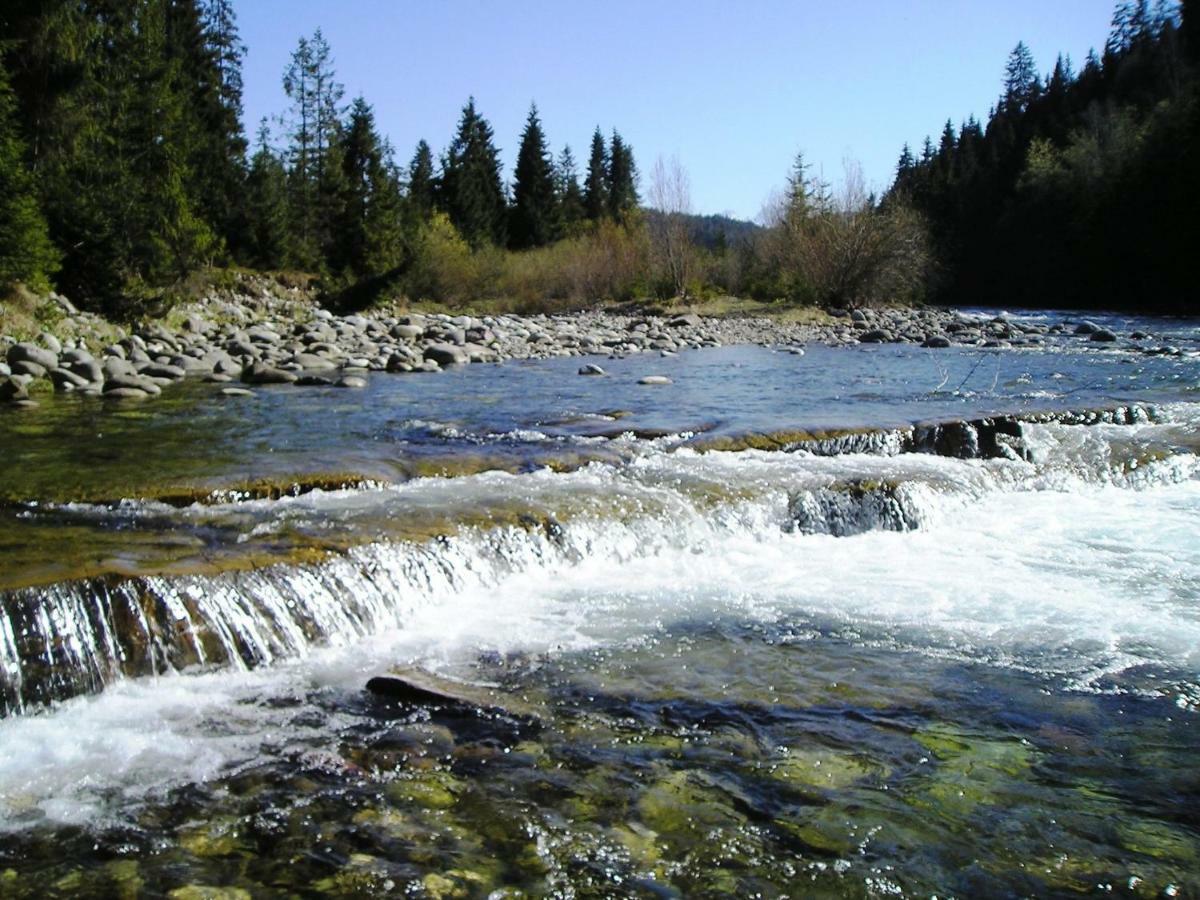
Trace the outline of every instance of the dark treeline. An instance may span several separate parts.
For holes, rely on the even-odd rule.
[[[467,248],[471,264],[481,248],[526,250],[626,222],[638,211],[637,171],[632,149],[615,129],[608,137],[597,128],[582,174],[569,147],[552,156],[536,107],[532,107],[520,138],[513,183],[506,186],[492,128],[470,99],[463,109],[457,130],[439,161],[422,140],[407,165],[398,164],[393,147],[378,132],[370,104],[361,96],[347,103],[334,66],[333,52],[320,31],[300,40],[281,79],[287,107],[273,131],[264,120],[251,147],[240,126],[243,55],[231,0],[9,0],[0,14],[0,283],[56,284],[81,300],[111,312],[129,312],[136,299],[210,264],[317,272],[328,285],[348,285],[409,276],[414,289],[446,293],[448,275],[469,280],[479,274],[446,263]]]
[[[454,303],[492,301],[531,307],[653,296],[664,299],[721,294],[835,306],[924,300],[1002,305],[1118,307],[1195,312],[1195,293],[1184,267],[1192,256],[1200,145],[1200,2],[1121,2],[1104,55],[1091,54],[1078,74],[1064,57],[1044,79],[1022,43],[1008,61],[1002,96],[985,123],[947,124],[938,142],[902,154],[894,185],[878,200],[852,165],[838,191],[812,176],[798,155],[784,191],[768,207],[764,228],[691,214],[689,178],[676,159],[651,167],[644,208],[633,150],[617,130],[596,132],[578,160],[570,147],[553,150],[535,104],[517,140],[511,184],[506,182],[496,135],[471,98],[441,154],[423,140],[403,160],[379,129],[367,98],[345,98],[332,50],[320,31],[301,39],[281,76],[280,114],[248,140],[241,127],[242,57],[232,0],[8,0],[0,10],[0,285],[57,286],[85,305],[128,318],[178,291],[198,269],[233,266],[314,274],[326,291],[353,305],[384,297]]]
[[[918,156],[905,147],[889,197],[908,199],[927,219],[938,264],[932,279],[932,298],[950,303],[1140,309],[1184,313],[1200,311],[1192,268],[1196,255],[1195,218],[1200,195],[1200,1],[1186,0],[1180,4],[1139,0],[1117,4],[1111,36],[1102,54],[1090,53],[1079,72],[1061,55],[1051,73],[1040,77],[1028,48],[1020,42],[1007,61],[1003,93],[984,125],[970,118],[957,129],[948,121],[937,143],[927,138]]]

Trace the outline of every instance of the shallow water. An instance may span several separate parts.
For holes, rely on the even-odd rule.
[[[94,490],[64,504],[55,472],[74,465],[64,449],[39,457],[5,488],[40,502],[13,505],[4,557],[6,591],[0,657],[8,716],[0,727],[0,896],[160,896],[188,886],[219,886],[253,895],[563,896],[1194,895],[1200,891],[1200,780],[1195,767],[1200,691],[1200,407],[1194,401],[1198,361],[1105,351],[935,352],[886,347],[789,355],[745,348],[605,363],[608,379],[575,377],[576,361],[472,368],[429,378],[376,376],[365,394],[265,390],[252,402],[273,410],[265,431],[198,387],[173,405],[136,407],[137,419],[96,408],[92,425],[68,404],[0,421],[39,446],[96,428],[165,461],[162,482],[121,453],[91,462]],[[1110,424],[1025,423],[987,459],[899,451],[913,421],[1135,404]],[[192,504],[145,499],[164,485],[232,485],[247,477],[354,471],[379,483],[279,498],[220,495]],[[701,439],[842,428],[876,429],[865,444],[718,451]],[[472,700],[410,707],[364,692],[366,680],[399,666]],[[100,555],[82,580],[61,581],[44,535],[63,532]],[[422,453],[444,466],[502,447],[502,463],[450,478],[413,477],[405,466]],[[221,435],[190,462],[168,435]],[[676,379],[666,390],[633,383],[652,368]],[[255,440],[276,447],[259,466]],[[597,412],[628,409],[615,423]]]

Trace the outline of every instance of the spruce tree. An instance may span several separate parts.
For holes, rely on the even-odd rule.
[[[350,279],[361,279],[377,275],[398,265],[402,245],[400,188],[389,148],[377,133],[372,108],[360,96],[352,104],[349,118],[340,141],[340,154],[342,195],[332,231],[329,264],[332,270]]]
[[[1008,112],[1023,112],[1039,92],[1038,76],[1032,54],[1023,41],[1018,43],[1011,53],[1005,67],[1004,94],[1002,100],[1002,108]]]
[[[289,119],[291,140],[287,153],[289,176],[289,211],[292,237],[289,255],[291,264],[305,269],[317,269],[322,265],[329,240],[328,225],[338,196],[339,166],[336,157],[343,88],[336,80],[331,49],[318,28],[311,38],[300,38],[283,77],[284,91],[292,103]]]
[[[569,145],[565,145],[559,156],[555,166],[555,189],[559,210],[559,217],[564,231],[570,234],[585,217],[585,207],[584,196],[579,183],[576,164]]]
[[[443,203],[453,225],[470,245],[477,248],[489,243],[504,246],[506,234],[507,202],[501,175],[498,151],[493,144],[493,132],[490,124],[478,114],[472,97],[463,109],[457,132],[443,159],[442,183]]]
[[[408,204],[411,211],[420,222],[427,222],[432,215],[437,195],[437,186],[431,149],[424,139],[419,141],[408,169]]]
[[[277,269],[284,266],[288,247],[287,175],[283,163],[270,146],[270,133],[265,117],[260,124],[257,147],[251,161],[246,183],[244,202],[245,231],[244,258],[252,266],[262,269]]]
[[[598,126],[593,135],[584,192],[584,206],[587,219],[594,222],[598,221],[606,216],[609,208],[609,191],[608,187],[609,155],[604,138]]]
[[[19,139],[15,97],[5,68],[0,64],[0,290],[19,280],[37,289],[48,288],[49,277],[58,269],[59,254],[51,242],[47,225],[34,190],[33,179],[26,166],[23,142]]]
[[[608,198],[608,213],[615,221],[624,221],[629,212],[637,208],[639,200],[636,186],[637,174],[632,149],[623,140],[618,132],[614,129],[611,140],[608,176],[609,193]]]
[[[523,249],[545,245],[558,237],[561,227],[559,221],[552,164],[535,104],[530,109],[520,143],[516,165],[509,230],[509,246],[513,249]]]

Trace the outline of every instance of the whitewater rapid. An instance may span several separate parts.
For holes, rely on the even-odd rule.
[[[498,473],[190,508],[176,513],[186,519],[237,516],[251,528],[285,531],[313,521],[382,522],[439,512],[450,523],[460,510],[483,511],[469,525],[424,541],[383,539],[358,545],[323,562],[208,575],[144,577],[110,585],[103,597],[87,582],[37,590],[43,611],[25,627],[44,627],[61,658],[75,658],[91,695],[31,707],[0,722],[0,824],[18,829],[42,822],[86,824],[117,818],[172,789],[317,746],[337,747],[337,727],[307,727],[303,711],[314,695],[354,698],[368,678],[401,663],[455,676],[483,655],[529,659],[641,644],[663,633],[709,622],[786,623],[793,633],[1006,668],[1041,676],[1055,690],[1141,693],[1168,698],[1183,711],[1200,709],[1200,470],[1190,447],[1199,419],[1194,405],[1167,410],[1154,424],[1024,425],[1023,458],[961,459],[925,454],[701,453],[659,442],[624,465],[594,463],[572,472]],[[796,527],[796,505],[846,498],[896,505],[904,514],[900,525],[885,516],[847,537]],[[24,665],[9,615],[0,634],[0,659],[10,685],[20,682]],[[131,608],[160,611],[137,640],[96,625],[118,621],[131,628]],[[134,646],[143,648],[153,672],[130,678],[120,668]]]

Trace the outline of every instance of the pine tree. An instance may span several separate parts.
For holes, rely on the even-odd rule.
[[[473,96],[463,109],[458,130],[443,159],[441,182],[445,208],[453,225],[472,247],[477,248],[489,243],[503,246],[506,235],[507,201],[501,176],[498,151],[494,146],[492,127],[476,112]]]
[[[610,146],[608,212],[615,221],[623,221],[629,212],[636,209],[639,201],[636,184],[637,174],[632,149],[623,140],[614,128]]]
[[[291,141],[287,152],[289,175],[289,210],[292,239],[289,254],[291,264],[310,269],[320,268],[328,242],[328,226],[337,196],[339,168],[336,157],[343,88],[337,81],[333,66],[332,51],[318,28],[311,38],[301,38],[283,77],[284,91],[293,104],[290,115]]]
[[[352,103],[348,122],[341,137],[339,152],[340,156],[342,195],[334,223],[328,263],[334,271],[354,280],[373,277],[393,268],[398,264],[402,250],[400,189],[390,150],[377,133],[373,111],[363,98],[359,97]]]
[[[402,264],[407,253],[409,239],[406,224],[406,207],[400,170],[395,161],[393,148],[385,138],[381,145],[377,164],[368,171],[369,195],[365,221],[366,241],[363,271],[367,277],[389,276]]]
[[[593,135],[584,192],[584,206],[587,219],[594,222],[598,221],[607,215],[609,207],[609,190],[608,186],[609,156],[604,138],[598,126]]]
[[[25,164],[25,148],[17,133],[16,101],[5,68],[0,64],[0,290],[19,280],[35,288],[47,288],[49,277],[58,269],[59,253],[50,241],[48,226],[39,206],[32,178]]]
[[[565,145],[559,156],[555,166],[555,189],[559,210],[559,215],[564,231],[569,234],[585,217],[584,195],[580,187],[575,160],[569,145]]]
[[[194,53],[194,63],[187,68],[186,75],[192,84],[195,98],[193,110],[199,128],[191,161],[197,181],[202,213],[236,254],[244,241],[245,220],[241,205],[241,195],[246,175],[247,142],[241,126],[243,81],[242,62],[246,49],[239,36],[231,0],[206,0],[200,12],[201,40]]]
[[[287,174],[283,163],[270,146],[270,132],[265,117],[260,124],[257,148],[250,164],[244,201],[245,231],[244,257],[251,266],[263,269],[278,269],[284,265],[288,246]]]
[[[1038,94],[1039,90],[1038,76],[1032,54],[1023,41],[1018,43],[1011,53],[1005,67],[1004,95],[1002,101],[1002,108],[1008,112],[1022,112]]]
[[[437,194],[437,185],[433,165],[433,156],[428,143],[423,139],[419,141],[408,169],[408,200],[409,208],[419,221],[428,222],[433,212]]]
[[[556,199],[553,169],[535,103],[530,109],[520,143],[516,165],[509,230],[509,246],[514,249],[523,249],[545,245],[558,237],[561,230]]]

